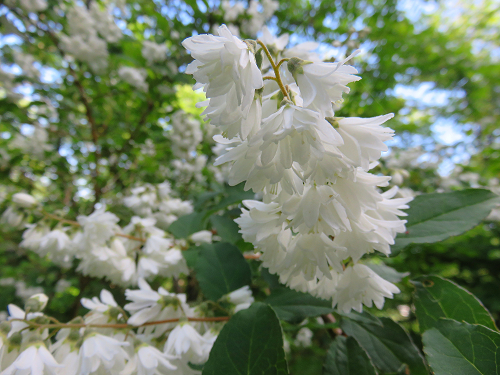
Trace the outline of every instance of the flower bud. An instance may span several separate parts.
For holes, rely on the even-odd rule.
[[[0,332],[4,334],[8,334],[10,332],[11,328],[11,323],[7,321],[4,321],[0,323]]]
[[[15,193],[12,198],[12,202],[17,205],[24,208],[31,208],[37,205],[37,200],[32,196],[28,194],[24,193]]]
[[[43,310],[46,306],[48,301],[48,297],[44,294],[43,293],[39,293],[32,296],[26,301],[25,306],[25,310],[27,311],[34,312],[38,312]]]
[[[22,341],[22,335],[20,332],[16,332],[10,336],[9,339],[9,346],[20,346],[20,345]]]

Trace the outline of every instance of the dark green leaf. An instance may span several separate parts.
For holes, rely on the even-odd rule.
[[[226,189],[225,197],[216,205],[213,208],[212,206],[210,211],[215,212],[225,208],[231,205],[239,203],[246,199],[253,199],[255,195],[252,191],[243,191],[244,183],[234,186],[228,186]]]
[[[359,345],[355,339],[350,337],[337,336],[328,350],[325,362],[323,375],[376,375],[377,373],[375,368],[367,354]]]
[[[262,303],[254,303],[250,308],[241,311],[234,315],[224,327],[215,342],[203,371],[202,375],[287,375],[288,371],[283,348],[282,332],[278,318],[271,307]]]
[[[447,319],[441,319],[434,323],[434,327],[424,332],[423,336],[424,350],[430,366],[435,375],[496,375],[500,374],[500,334],[481,325],[474,325],[463,322],[463,323]]]
[[[399,282],[405,277],[409,275],[409,272],[401,273],[383,263],[377,263],[379,264],[371,263],[365,263],[366,265],[384,279],[390,282],[395,283]]]
[[[415,286],[415,299],[416,313],[421,333],[433,327],[440,318],[447,318],[466,322],[472,324],[480,324],[492,329],[496,330],[494,320],[486,309],[476,297],[465,289],[454,283],[438,276],[422,276],[412,281]]]
[[[427,375],[428,373],[424,360],[419,350],[414,344],[408,334],[400,325],[388,318],[379,318],[383,325],[369,324],[347,318],[342,318],[341,327],[347,335],[353,336],[368,354],[375,366],[383,372],[390,373],[399,372],[408,367],[412,375]]]
[[[342,313],[340,315],[363,324],[373,324],[378,325],[382,327],[383,325],[382,321],[380,319],[366,311],[359,313],[355,311],[351,311],[351,312],[346,314]]]
[[[416,197],[410,204],[410,209],[407,211],[408,215],[407,232],[397,236],[396,243],[392,248],[393,254],[412,243],[431,243],[441,241],[451,236],[458,235],[465,232],[479,224],[490,212],[493,207],[500,203],[500,197],[488,190],[482,189],[467,189],[461,191],[421,195]]]
[[[170,225],[168,231],[173,234],[177,238],[187,238],[192,234],[205,229],[205,219],[206,213],[202,212],[195,212],[181,217]]]
[[[300,321],[307,317],[312,317],[327,314],[333,311],[332,302],[314,297],[310,294],[298,292],[285,287],[280,287],[273,290],[270,296],[264,301],[272,306],[280,319],[290,321]]]
[[[223,241],[228,242],[234,244],[238,242],[238,241],[242,239],[241,234],[237,231],[239,231],[239,226],[228,216],[215,215],[211,216],[210,220],[212,224],[217,231],[217,234],[221,237]]]
[[[217,243],[212,245],[204,246],[202,250],[198,254],[198,258],[195,267],[196,277],[205,296],[212,300],[217,300],[224,295],[251,283],[251,271],[248,264],[238,249],[233,245],[226,243]]]

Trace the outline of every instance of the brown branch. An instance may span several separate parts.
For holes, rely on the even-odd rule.
[[[88,327],[99,328],[113,328],[120,329],[129,328],[129,329],[162,324],[174,323],[185,320],[192,322],[218,322],[227,321],[232,317],[228,316],[221,317],[216,317],[198,318],[194,317],[178,318],[155,321],[143,323],[142,325],[136,326],[131,325],[126,323],[122,323],[96,324],[74,323],[58,323],[41,324],[31,321],[23,319],[11,319],[11,321],[21,321],[27,324],[36,328],[42,329],[59,328],[57,329],[72,328],[84,328]]]

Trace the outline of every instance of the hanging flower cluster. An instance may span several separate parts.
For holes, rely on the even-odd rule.
[[[229,316],[214,316],[206,303],[194,307],[187,304],[185,294],[170,293],[161,287],[155,292],[145,280],[139,278],[139,289],[125,290],[125,296],[129,302],[123,307],[119,306],[109,291],[101,290],[100,298],[82,299],[81,304],[91,311],[84,316],[76,318],[66,324],[41,313],[49,300],[45,294],[36,294],[26,301],[24,310],[13,304],[8,306],[9,314],[8,321],[0,322],[0,374],[5,375],[39,374],[84,375],[95,373],[122,375],[138,374],[147,375],[166,373],[174,375],[193,375],[201,373],[193,366],[204,364],[207,360],[211,349],[224,322],[228,320]],[[249,287],[245,286],[223,297],[217,302],[211,302],[230,313],[248,308],[254,300]]]
[[[188,273],[187,265],[181,252],[189,243],[212,242],[211,231],[202,231],[194,234],[188,239],[176,239],[169,233],[165,229],[180,216],[190,213],[193,209],[191,202],[172,197],[170,185],[165,182],[158,185],[145,184],[132,189],[132,195],[124,197],[124,204],[138,215],[132,217],[128,225],[122,227],[118,225],[120,219],[104,207],[96,210],[91,214],[78,216],[76,221],[69,220],[54,214],[46,212],[35,198],[26,193],[15,193],[12,198],[12,204],[2,215],[0,222],[16,228],[26,227],[20,247],[31,250],[63,267],[69,268],[76,259],[78,263],[77,270],[87,275],[99,278],[103,277],[115,284],[125,286],[136,285],[139,278],[151,280],[157,276],[170,277]],[[31,224],[26,224],[27,219],[34,213],[44,218]]]
[[[271,272],[279,275],[281,281],[292,288],[326,299],[331,298],[340,311],[363,310],[361,305],[383,307],[385,297],[391,298],[399,289],[359,262],[363,255],[378,251],[388,256],[396,234],[405,231],[405,221],[399,219],[411,198],[394,198],[397,187],[381,193],[380,187],[387,186],[390,178],[369,173],[387,147],[384,142],[392,139],[393,131],[381,124],[392,118],[392,114],[369,118],[345,118],[334,115],[343,101],[342,95],[349,92],[347,85],[360,79],[355,68],[347,63],[356,53],[339,62],[322,62],[318,55],[311,52],[318,44],[305,43],[286,50],[288,35],[275,38],[266,29],[261,40],[240,40],[224,25],[218,29],[218,35],[196,35],[185,40],[183,44],[195,60],[187,66],[186,73],[192,74],[197,82],[194,89],[203,88],[208,100],[199,104],[207,107],[203,113],[223,134],[213,137],[227,148],[215,164],[230,163],[229,183],[233,185],[245,182],[245,188],[263,194],[263,201],[243,201],[246,208],[237,220],[245,240],[254,244],[256,250],[262,252],[261,261]]]

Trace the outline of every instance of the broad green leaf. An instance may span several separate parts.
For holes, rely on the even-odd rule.
[[[171,224],[168,230],[171,233],[177,238],[187,238],[192,234],[205,229],[205,220],[206,212],[194,212],[192,213],[181,217]]]
[[[368,262],[364,264],[367,266],[384,279],[390,282],[395,283],[400,282],[402,279],[410,274],[409,272],[402,273],[397,271],[391,267],[388,266],[383,263],[368,263]]]
[[[376,369],[365,351],[359,345],[355,339],[351,337],[338,336],[334,340],[327,353],[325,362],[323,375],[377,375]]]
[[[253,199],[255,195],[252,191],[244,191],[243,189],[245,184],[241,183],[235,186],[227,186],[226,189],[225,195],[218,204],[211,208],[211,212],[216,212],[229,206],[235,204],[239,203],[246,199]]]
[[[412,375],[429,375],[422,355],[411,339],[407,332],[400,325],[388,318],[379,318],[383,325],[369,324],[343,317],[341,321],[341,327],[347,335],[355,338],[362,348],[366,351],[376,367],[385,373],[391,373],[403,371],[407,367]]]
[[[411,243],[432,243],[441,241],[451,236],[462,234],[479,224],[490,212],[493,207],[500,203],[500,197],[488,190],[482,189],[468,189],[460,191],[445,193],[436,193],[417,196],[409,205],[408,215],[407,232],[399,234],[391,252],[396,253]]]
[[[210,220],[213,226],[217,230],[217,234],[221,237],[223,241],[228,242],[234,244],[243,238],[239,232],[239,227],[230,217],[226,216],[218,215],[210,216]]]
[[[272,308],[264,303],[253,303],[250,308],[241,311],[234,315],[221,331],[212,349],[208,360],[201,375],[287,375],[288,371],[284,353],[282,331],[278,318]]]
[[[423,335],[424,351],[434,375],[500,375],[500,334],[484,326],[458,322],[454,320],[446,319],[441,319],[434,323],[434,327],[426,331]]]
[[[447,318],[466,322],[472,324],[480,324],[496,331],[496,327],[493,319],[489,313],[479,300],[472,294],[458,285],[450,281],[438,276],[422,276],[412,281],[415,286],[415,299],[416,313],[421,333],[433,327],[440,318]]]
[[[381,320],[367,311],[366,310],[361,313],[355,311],[351,311],[351,312],[346,314],[344,313],[340,313],[340,315],[348,318],[352,320],[357,321],[363,324],[374,324],[383,327],[383,324]]]
[[[195,267],[196,277],[205,296],[212,300],[217,300],[224,295],[251,283],[251,271],[248,264],[239,250],[233,245],[226,243],[217,243],[212,245],[203,247],[202,251],[199,251]]]
[[[333,311],[332,302],[314,297],[310,294],[298,292],[285,287],[278,287],[280,288],[273,289],[271,295],[264,301],[270,305],[271,305],[280,319],[290,321],[300,321],[307,317],[312,317],[330,313]]]

